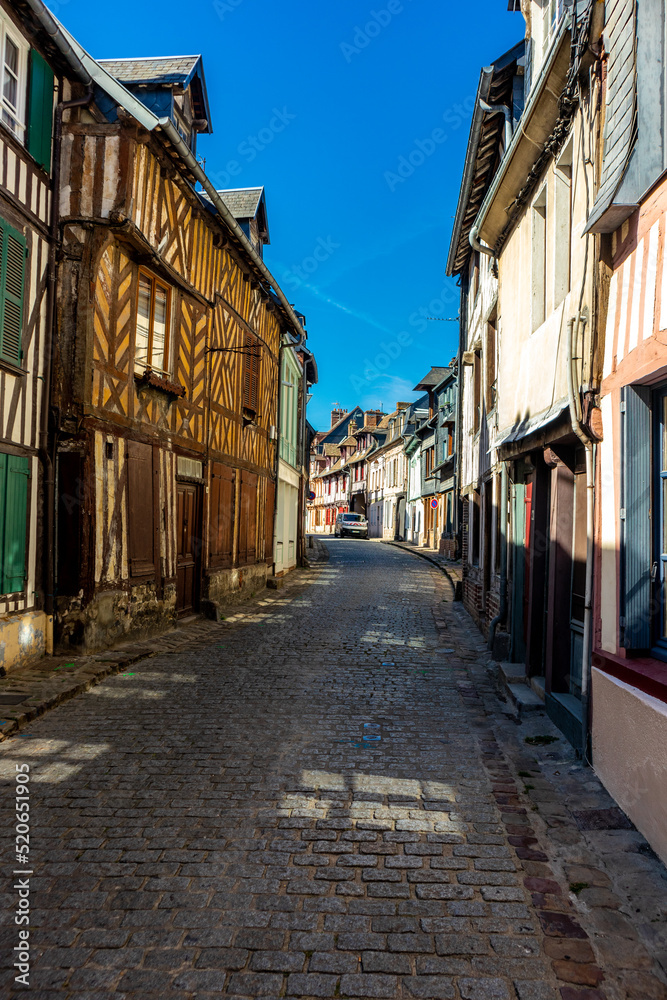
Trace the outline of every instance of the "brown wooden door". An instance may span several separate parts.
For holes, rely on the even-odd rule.
[[[177,538],[178,542],[177,555],[177,612],[181,615],[193,612],[197,609],[199,589],[199,570],[201,550],[201,498],[200,489],[197,485],[180,483],[177,487]]]

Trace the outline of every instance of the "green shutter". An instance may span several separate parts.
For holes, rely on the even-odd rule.
[[[21,341],[23,318],[23,303],[26,249],[26,241],[22,234],[8,226],[4,221],[0,219],[0,357],[18,366],[22,361]]]
[[[11,594],[23,591],[25,586],[26,540],[28,485],[30,472],[29,459],[23,456],[3,455],[5,469],[4,510],[4,533],[2,549],[2,594]]]
[[[53,121],[54,74],[49,65],[35,49],[31,49],[30,58],[29,105],[27,149],[34,158],[46,171],[50,173]]]

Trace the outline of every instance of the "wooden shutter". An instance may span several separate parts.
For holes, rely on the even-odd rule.
[[[239,565],[252,564],[256,561],[257,511],[257,475],[242,470],[241,481],[239,537]]]
[[[210,544],[210,568],[225,568],[232,565],[232,552],[234,501],[234,471],[226,466],[219,463],[214,463],[212,469],[210,491],[209,528]]]
[[[275,484],[271,481],[267,481],[265,513],[265,559],[268,564],[273,562],[274,521],[275,499]]]
[[[51,168],[51,160],[53,116],[54,74],[49,65],[37,51],[32,48],[30,56],[29,105],[28,117],[27,146],[30,153],[39,164],[49,173]]]
[[[153,451],[152,446],[134,441],[128,441],[128,500],[130,576],[135,577],[155,575],[153,475]]]
[[[26,241],[22,235],[0,219],[0,243],[1,249],[0,272],[0,356],[15,365],[20,365],[22,357],[21,345],[23,317],[23,302],[26,252]]]
[[[253,335],[246,333],[244,341],[243,393],[243,406],[257,413],[258,407],[260,360],[261,344]]]
[[[648,649],[651,644],[651,574],[652,552],[651,529],[651,453],[652,421],[650,389],[640,386],[625,386],[622,391],[623,446],[622,531],[622,580],[623,614],[625,621],[623,645],[629,649]]]
[[[0,494],[2,498],[3,513],[2,524],[3,528],[2,549],[2,594],[11,594],[23,592],[25,585],[26,541],[28,493],[28,481],[30,474],[30,466],[28,457],[3,454],[0,457]]]

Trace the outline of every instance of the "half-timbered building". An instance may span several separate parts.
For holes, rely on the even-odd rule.
[[[49,445],[48,404],[57,228],[57,206],[52,195],[57,184],[56,156],[58,141],[54,134],[61,114],[64,79],[71,69],[40,22],[24,3],[0,4],[0,54],[3,82],[0,98],[0,667],[9,670],[52,649],[51,511],[53,500],[53,462]]]
[[[600,234],[599,335],[601,350],[598,356],[603,437],[597,449],[594,617],[592,671],[592,759],[597,775],[663,861],[667,861],[667,489],[667,186],[665,35],[655,27],[664,23],[664,5],[657,0],[617,0],[606,4],[605,49],[608,56],[604,88],[605,125],[600,154],[599,182],[588,220],[587,231]]]
[[[303,344],[303,326],[263,262],[261,249],[268,240],[264,195],[216,191],[195,157],[197,135],[212,130],[201,57],[113,60],[98,64],[67,34],[71,48],[94,82],[87,94],[77,87],[66,96],[79,100],[63,121],[60,204],[63,256],[59,279],[58,330],[53,401],[57,415],[58,539],[58,640],[77,647],[96,648],[124,635],[147,633],[201,608],[211,613],[232,595],[264,588],[272,561],[277,468],[278,406],[281,343]]]

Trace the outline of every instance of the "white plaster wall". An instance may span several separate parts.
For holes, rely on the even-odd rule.
[[[593,667],[592,675],[593,713],[593,766],[607,789],[665,863],[667,863],[667,705]]]
[[[500,345],[498,384],[498,425],[501,432],[528,418],[545,411],[567,396],[566,360],[567,352],[567,322],[577,313],[582,286],[584,290],[582,306],[591,311],[594,270],[594,258],[591,237],[586,257],[586,239],[583,235],[587,212],[584,166],[581,160],[581,124],[578,116],[572,131],[572,210],[570,256],[570,290],[561,302],[557,301],[555,281],[556,258],[567,253],[567,246],[558,236],[555,195],[558,188],[555,160],[549,167],[513,230],[501,254],[499,262],[499,315],[502,326]],[[534,332],[532,316],[533,276],[532,271],[533,203],[540,195],[546,183],[546,319]],[[587,345],[582,352],[580,342],[577,356],[589,357]],[[586,346],[590,339],[590,323],[585,329]],[[585,371],[583,382],[589,377]]]

